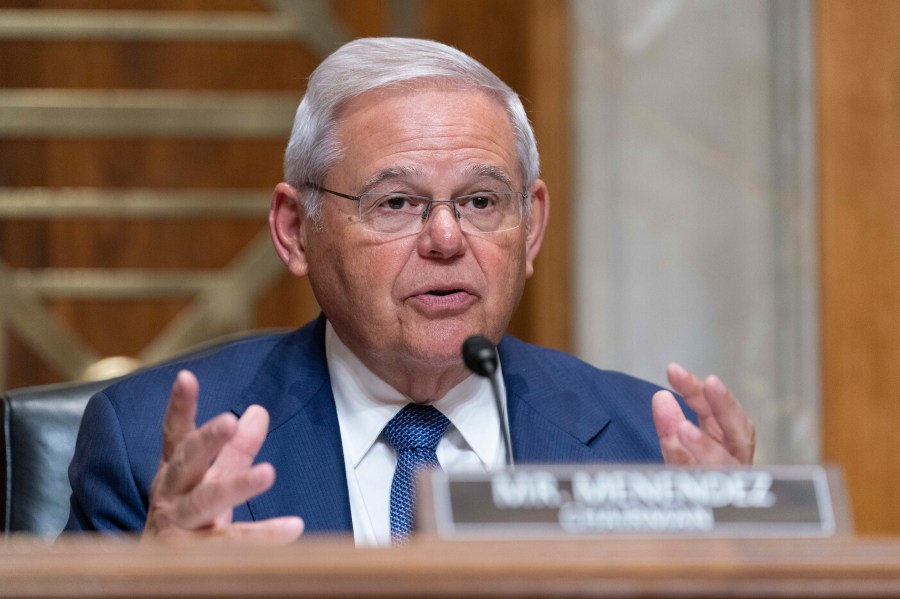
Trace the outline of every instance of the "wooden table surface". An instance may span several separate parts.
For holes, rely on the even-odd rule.
[[[11,537],[0,546],[0,597],[545,597],[900,597],[900,539],[865,539],[843,538],[798,540],[646,539],[556,542],[449,542],[419,538],[402,548],[356,549],[349,539],[305,538],[290,547],[272,548],[237,545],[140,544],[130,539],[118,541],[93,537],[66,538],[53,545],[33,538]]]

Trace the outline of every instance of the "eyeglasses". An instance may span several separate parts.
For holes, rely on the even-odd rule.
[[[452,208],[454,217],[458,222],[462,231],[468,233],[497,233],[517,228],[521,224],[526,196],[524,192],[486,190],[445,200],[436,200],[428,197],[401,193],[368,192],[355,196],[337,192],[308,182],[308,187],[357,202],[359,210],[359,222],[367,229],[376,233],[400,236],[416,234],[422,231],[436,204],[446,204]]]

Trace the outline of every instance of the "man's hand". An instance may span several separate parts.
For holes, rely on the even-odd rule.
[[[144,535],[166,538],[237,540],[273,544],[284,544],[294,541],[303,531],[303,521],[296,517],[285,517],[249,523],[232,523],[232,507],[268,490],[274,483],[275,471],[270,464],[252,464],[266,436],[268,427],[268,412],[260,406],[250,406],[239,420],[231,414],[221,414],[197,428],[195,423],[199,385],[194,374],[183,369],[176,377],[164,418],[162,463],[152,483]]]
[[[688,405],[698,413],[699,427],[687,420],[673,394],[668,391],[659,391],[653,396],[652,405],[653,416],[664,460],[668,464],[695,465],[752,465],[755,446],[755,428],[739,403],[718,377],[712,375],[703,380],[676,364],[669,364],[667,371],[668,380],[673,389],[682,395]]]

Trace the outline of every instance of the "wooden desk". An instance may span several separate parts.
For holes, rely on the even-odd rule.
[[[699,540],[677,539],[588,541],[536,543],[453,543],[417,539],[406,547],[390,549],[355,549],[348,540],[306,538],[291,547],[143,545],[130,541],[78,537],[63,540],[54,546],[27,538],[9,538],[0,548],[0,596],[11,597],[479,597],[900,597],[900,539],[752,540]]]

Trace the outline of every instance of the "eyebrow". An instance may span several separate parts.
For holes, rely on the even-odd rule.
[[[397,179],[424,178],[425,174],[422,169],[415,167],[390,167],[377,172],[363,183],[361,193],[368,191],[384,182]],[[512,189],[514,185],[504,169],[491,165],[480,164],[471,166],[466,169],[466,174],[474,178],[489,178],[497,181]]]
[[[512,189],[513,187],[512,181],[503,169],[492,165],[473,165],[466,170],[471,174],[479,178],[491,178],[506,185],[508,188]]]
[[[361,193],[365,193],[383,182],[398,179],[419,177],[423,177],[424,173],[421,169],[412,167],[390,167],[377,172],[363,184]]]

